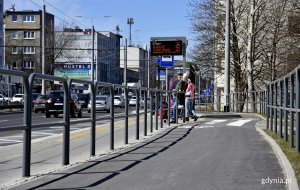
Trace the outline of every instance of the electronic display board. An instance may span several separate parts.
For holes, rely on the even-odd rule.
[[[151,41],[150,46],[151,50],[151,54],[152,56],[167,55],[182,55],[183,51],[182,45],[182,41],[180,40],[176,40],[178,41]]]

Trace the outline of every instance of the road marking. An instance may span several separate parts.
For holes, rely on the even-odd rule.
[[[12,140],[4,139],[0,139],[0,141],[13,142],[22,142],[24,141],[16,140]]]
[[[63,126],[59,127],[49,127],[52,129],[63,129]]]
[[[0,122],[7,122],[9,120],[0,120]]]
[[[205,124],[211,125],[224,122],[228,120],[213,120],[205,123]]]
[[[250,119],[248,120],[240,120],[227,124],[229,126],[238,126],[239,127],[243,125],[248,122],[253,121]]]

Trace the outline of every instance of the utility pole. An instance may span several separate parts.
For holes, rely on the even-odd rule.
[[[124,76],[124,85],[127,86],[127,39],[125,39],[124,55],[124,71],[123,76],[124,74],[123,78]]]
[[[131,17],[127,19],[127,24],[129,24],[129,45],[131,48],[132,43],[131,45],[132,42],[131,37],[131,25],[134,24],[134,19]]]
[[[46,19],[45,15],[46,13],[45,2],[44,2],[42,14],[42,57],[41,55],[42,61],[41,59],[42,63],[42,74],[45,74],[45,60],[46,62],[45,57],[45,17]],[[43,78],[42,81],[42,92],[40,93],[45,94],[46,94],[46,82]]]
[[[91,64],[91,79],[93,82],[95,78],[94,75],[94,41],[95,41],[94,37],[95,39],[94,34],[94,25],[92,25],[92,32],[91,30],[92,36],[92,52],[91,57],[92,55]]]
[[[226,25],[225,44],[225,74],[224,91],[225,101],[224,108],[224,112],[229,112],[230,108],[229,107],[229,102],[230,84],[230,3],[231,5],[230,0],[227,0],[226,5]]]

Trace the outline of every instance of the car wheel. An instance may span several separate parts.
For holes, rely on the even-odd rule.
[[[38,110],[35,109],[34,112],[37,113],[38,113]]]
[[[82,118],[82,110],[80,109],[78,113],[78,118]]]
[[[75,115],[75,108],[74,108],[70,110],[71,114],[70,112],[72,118],[73,118],[77,117]]]
[[[58,118],[58,115],[60,114],[56,113],[54,115],[55,118]]]
[[[88,109],[88,113],[91,113],[91,111],[92,110]]]
[[[51,116],[52,115],[48,112],[46,112],[46,118],[50,118]]]
[[[108,108],[107,113],[110,113],[110,109],[109,110]]]

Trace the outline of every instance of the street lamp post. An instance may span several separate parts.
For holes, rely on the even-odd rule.
[[[225,44],[225,72],[224,91],[225,101],[224,106],[224,112],[229,112],[230,108],[229,107],[229,102],[230,84],[230,0],[227,0],[226,9],[226,25]]]
[[[131,36],[131,25],[134,24],[134,19],[131,17],[127,19],[127,24],[129,24],[129,46],[131,46],[131,41],[132,43]]]

